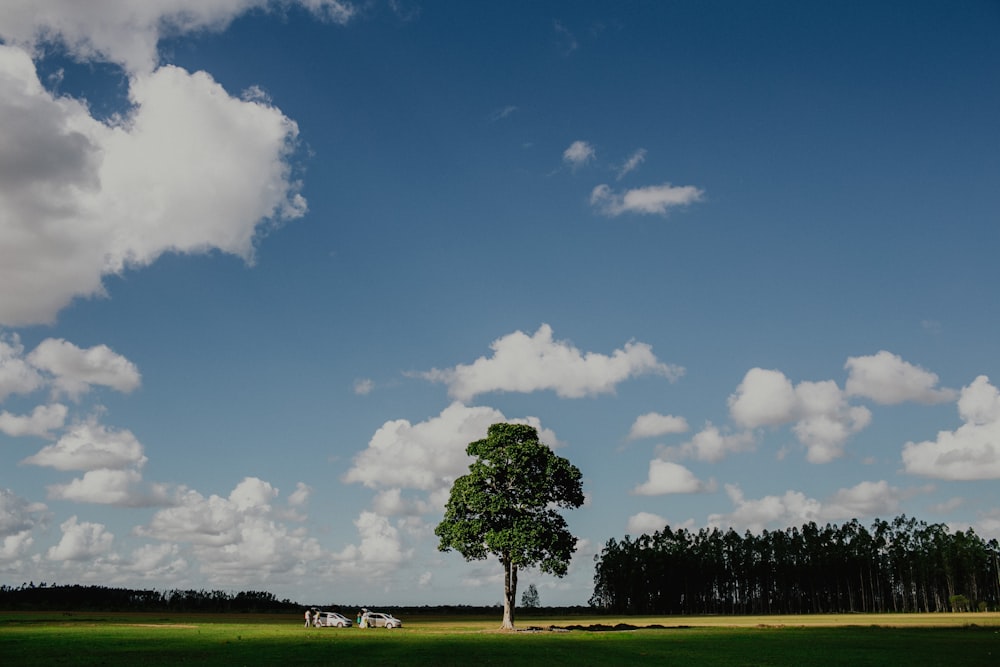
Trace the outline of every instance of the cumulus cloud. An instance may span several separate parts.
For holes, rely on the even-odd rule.
[[[188,570],[189,564],[187,560],[181,556],[179,547],[175,544],[147,544],[135,549],[124,565],[124,569],[147,580],[159,583],[174,580]]]
[[[617,170],[617,179],[619,180],[639,167],[645,159],[646,153],[647,153],[646,149],[640,148],[635,151]]]
[[[0,487],[0,564],[16,561],[27,554],[34,541],[32,534],[36,527],[42,526],[45,520],[47,508],[43,503],[31,502],[18,496],[10,489]]]
[[[432,492],[449,489],[454,479],[466,473],[471,459],[465,451],[469,443],[484,438],[490,425],[501,422],[527,423],[537,429],[541,441],[551,446],[556,446],[557,440],[552,432],[541,428],[538,418],[509,419],[497,410],[486,407],[469,407],[455,401],[437,416],[415,424],[403,419],[386,422],[372,437],[366,449],[354,456],[353,465],[343,477],[343,482],[360,483],[372,489],[411,489]]]
[[[400,488],[394,488],[381,491],[373,498],[372,506],[375,513],[381,516],[417,516],[441,510],[443,505],[434,506],[423,499],[404,497]]]
[[[563,151],[563,160],[572,167],[575,168],[582,166],[595,159],[596,155],[596,151],[590,143],[578,139]]]
[[[883,350],[874,355],[848,358],[845,367],[850,373],[844,389],[848,395],[866,397],[880,404],[892,405],[910,401],[926,404],[946,402],[956,399],[956,391],[949,389],[936,388],[939,381],[938,375],[904,361],[899,355]]]
[[[157,504],[157,500],[143,495],[136,487],[142,482],[142,475],[136,470],[97,469],[88,471],[81,478],[77,478],[66,484],[50,485],[48,489],[50,499],[131,507]]]
[[[375,384],[373,380],[365,378],[357,379],[353,384],[353,392],[357,395],[368,395],[374,390]]]
[[[306,505],[313,492],[313,488],[310,486],[302,482],[298,482],[296,486],[296,490],[290,495],[287,502],[289,506],[298,508]]]
[[[734,510],[728,514],[713,513],[708,516],[708,526],[724,529],[730,527],[749,530],[757,534],[767,527],[799,525],[822,519],[822,504],[818,500],[806,497],[802,492],[789,490],[782,496],[773,495],[758,499],[746,499],[739,486],[726,484],[725,489],[727,494],[734,506]]]
[[[591,192],[590,203],[599,212],[609,217],[617,217],[626,213],[666,216],[671,209],[701,201],[704,195],[703,191],[693,186],[674,186],[668,183],[661,185],[649,186],[627,190],[621,193],[613,191],[610,186],[603,184],[596,186]]]
[[[0,403],[11,394],[29,394],[39,389],[49,387],[54,395],[66,395],[75,400],[95,386],[105,386],[127,394],[138,387],[141,381],[139,371],[133,363],[104,345],[83,349],[62,339],[45,339],[27,356],[18,336],[0,337]],[[43,409],[36,417],[52,420],[65,409],[54,405]]]
[[[80,523],[75,515],[60,525],[62,535],[59,543],[48,550],[47,556],[50,560],[63,561],[82,561],[91,560],[103,557],[110,553],[115,538],[103,524],[84,521]]]
[[[730,514],[719,513],[709,515],[708,526],[723,528],[733,527],[738,529],[759,532],[766,528],[780,528],[812,522],[841,521],[856,518],[873,517],[896,513],[903,499],[912,493],[892,486],[884,480],[874,482],[865,481],[849,488],[840,489],[823,501],[808,497],[800,491],[788,490],[782,495],[770,495],[756,499],[746,499],[739,485],[725,485],[726,492],[734,507]]]
[[[775,426],[788,423],[795,417],[797,401],[792,383],[781,371],[758,368],[752,368],[745,375],[735,394],[730,396],[728,402],[731,417],[739,424],[747,428],[756,428],[762,426]]]
[[[754,450],[756,442],[751,432],[725,433],[708,421],[704,428],[700,431],[689,441],[677,447],[664,448],[662,458],[666,459],[683,458],[693,458],[703,461],[716,463],[722,461],[728,454]]]
[[[140,385],[141,377],[138,370],[134,364],[105,345],[98,345],[85,350],[71,343],[61,339],[46,339],[29,354],[28,360],[33,366],[54,376],[52,383],[53,391],[75,398],[86,391],[93,385],[107,386],[125,393],[131,392]]]
[[[302,528],[288,526],[279,519],[284,510],[274,509],[273,504],[280,491],[260,478],[248,477],[241,481],[226,498],[213,494],[206,497],[194,490],[184,489],[177,493],[173,505],[156,512],[147,525],[135,528],[136,535],[171,543],[189,544],[194,554],[199,570],[216,584],[244,581],[253,576],[262,578],[290,574],[302,575],[307,573],[308,566],[321,558],[322,550],[317,541],[309,537]],[[301,484],[293,495],[301,503],[304,492]]]
[[[750,429],[765,426],[778,426],[794,422],[793,430],[801,443],[806,446],[808,461],[815,463],[826,463],[842,456],[844,443],[852,435],[865,428],[871,421],[871,411],[864,407],[848,405],[845,395],[833,381],[802,382],[794,386],[781,371],[753,368],[747,372],[742,382],[728,400],[730,415],[737,424]]]
[[[423,374],[426,379],[447,384],[451,397],[467,402],[479,394],[495,391],[511,391],[528,393],[543,390],[553,390],[562,398],[576,398],[614,392],[617,384],[632,377],[648,374],[661,375],[674,382],[685,372],[681,367],[660,362],[646,343],[630,342],[609,356],[591,352],[584,353],[565,341],[554,341],[551,327],[544,323],[532,337],[518,330],[491,343],[494,356],[479,358],[471,364],[443,370],[434,369]]]
[[[0,431],[12,437],[29,436],[48,437],[52,431],[60,428],[64,425],[68,411],[66,405],[56,404],[36,406],[29,415],[16,415],[6,411],[0,412]]]
[[[981,375],[961,390],[958,402],[958,413],[964,423],[954,431],[940,431],[935,440],[905,443],[902,456],[905,471],[911,474],[950,480],[973,480],[1000,479],[1000,391],[991,384],[987,376]]]
[[[638,416],[632,425],[628,436],[629,440],[648,438],[669,434],[686,432],[689,428],[685,418],[671,415],[662,415],[655,412],[651,412]]]
[[[108,122],[97,121],[83,102],[53,95],[42,87],[29,55],[17,47],[0,45],[0,145],[0,264],[0,323],[15,326],[50,322],[73,298],[105,294],[101,277],[148,265],[166,252],[197,253],[215,249],[252,261],[254,239],[267,225],[301,216],[307,207],[291,174],[290,158],[299,128],[276,108],[259,99],[244,100],[231,96],[208,75],[169,66],[129,78],[130,111]]]
[[[896,514],[899,510],[904,494],[900,489],[891,486],[884,479],[876,482],[864,481],[850,488],[838,490],[831,498],[824,503],[823,514],[826,519],[836,520]]]
[[[130,0],[105,0],[100,3],[81,3],[74,0],[6,0],[0,7],[0,36],[9,43],[19,44],[30,50],[37,50],[46,42],[58,42],[79,60],[98,60],[114,62],[133,72],[150,72],[158,62],[157,46],[161,37],[194,31],[223,30],[238,16],[248,11],[288,3],[271,0],[158,0],[154,2],[134,2]],[[298,4],[320,17],[342,24],[350,20],[356,12],[351,3],[340,0],[298,0]]]
[[[680,464],[659,459],[654,459],[650,461],[647,481],[635,487],[633,493],[640,495],[659,495],[679,493],[695,493],[713,491],[715,487],[714,479],[707,482],[700,481],[689,469]]]
[[[44,385],[44,380],[37,370],[28,363],[24,356],[24,348],[17,334],[0,335],[0,403],[12,394],[29,394]],[[2,225],[2,218],[0,218],[0,225]]]
[[[366,568],[373,568],[376,575],[384,572],[388,566],[396,566],[410,556],[411,550],[404,550],[399,530],[391,524],[387,518],[370,511],[363,511],[354,522],[361,539],[359,545],[349,545],[335,557],[342,561],[351,561],[356,565],[362,565]]]
[[[50,467],[60,470],[85,470],[108,469],[119,470],[131,467],[142,467],[147,461],[142,445],[130,431],[110,429],[92,420],[72,426],[56,443],[45,447],[36,454],[23,460],[23,463]]]
[[[640,512],[628,518],[627,525],[627,534],[634,535],[652,534],[663,529],[669,522],[659,515],[647,512]]]

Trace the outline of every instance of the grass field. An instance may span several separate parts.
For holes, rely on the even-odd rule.
[[[868,615],[722,617],[520,618],[518,633],[498,633],[499,617],[406,617],[403,630],[303,628],[299,619],[290,616],[121,614],[103,613],[0,613],[0,666],[42,665],[169,666],[180,665],[484,665],[669,665],[772,666],[841,665],[855,667],[959,665],[970,667],[1000,665],[1000,614]],[[591,626],[614,627],[617,623],[642,629],[616,631],[554,630],[550,627]]]

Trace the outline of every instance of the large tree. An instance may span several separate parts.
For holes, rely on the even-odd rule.
[[[469,465],[469,473],[455,480],[451,490],[444,517],[435,530],[441,551],[456,550],[468,560],[482,560],[494,554],[504,568],[504,613],[502,629],[513,629],[518,569],[536,566],[543,572],[561,577],[565,574],[576,543],[558,509],[580,507],[584,499],[579,469],[540,442],[535,428],[522,424],[499,423],[489,427],[487,437],[469,444],[465,451],[476,459]]]

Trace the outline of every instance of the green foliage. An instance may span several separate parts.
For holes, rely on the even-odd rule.
[[[505,570],[505,612],[504,627],[512,627],[512,613],[518,569],[536,566],[544,573],[564,576],[577,543],[559,509],[580,507],[584,500],[581,481],[581,472],[566,459],[555,455],[549,447],[539,441],[535,428],[522,424],[501,423],[490,426],[486,438],[469,444],[466,451],[475,458],[467,474],[454,481],[444,517],[435,530],[441,551],[456,550],[468,560],[480,560],[492,555],[499,559]]]
[[[481,560],[492,554],[517,567],[537,566],[544,572],[561,576],[565,574],[576,542],[557,508],[576,508],[583,504],[581,472],[566,459],[556,455],[538,439],[536,429],[526,425],[501,423],[489,427],[487,439],[471,442],[466,451],[477,459],[469,466],[469,472],[454,482],[443,519],[435,530],[441,551],[456,550],[469,560]]]
[[[522,595],[521,606],[525,608],[538,608],[540,605],[540,598],[536,587],[532,582],[527,588]]]
[[[876,520],[869,531],[855,519],[842,525],[808,523],[797,527],[754,534],[705,529],[695,532],[667,526],[651,535],[608,541],[596,560],[592,605],[612,612],[686,614],[763,614],[863,612],[934,612],[1000,608],[1000,545],[996,540],[984,541],[971,530],[950,532],[944,524],[929,524],[902,515],[891,522]]]

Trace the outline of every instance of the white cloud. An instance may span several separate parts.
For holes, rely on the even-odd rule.
[[[638,416],[632,425],[628,436],[628,440],[656,437],[663,435],[686,432],[689,428],[687,422],[684,418],[671,415],[662,415],[655,412],[651,412]]]
[[[842,456],[844,443],[852,435],[865,428],[871,421],[871,411],[864,407],[848,405],[845,395],[833,381],[813,382],[802,382],[794,386],[781,371],[755,368],[749,370],[735,392],[728,400],[731,417],[740,425],[747,428],[782,425],[794,422],[793,430],[801,443],[806,446],[808,461],[815,463],[826,463]]]
[[[410,554],[411,550],[404,550],[398,529],[390,524],[387,518],[370,511],[363,511],[354,522],[361,538],[360,545],[350,545],[337,555],[338,560],[352,561],[354,566],[361,566],[373,569],[376,575],[384,572],[387,568],[401,564]]]
[[[284,4],[273,0],[164,0],[137,2],[130,0],[103,0],[99,3],[82,3],[75,0],[5,0],[0,6],[0,35],[9,43],[21,44],[30,49],[49,41],[62,43],[76,58],[83,60],[104,60],[120,64],[133,73],[152,71],[158,60],[157,45],[161,37],[196,31],[225,29],[232,20],[249,10]],[[299,4],[321,17],[337,23],[347,23],[355,13],[352,4],[339,0],[298,0]]]
[[[641,165],[645,158],[647,152],[646,149],[640,148],[635,151],[621,166],[618,170],[617,175],[617,179],[619,180],[629,173],[635,170]]]
[[[43,386],[44,380],[40,374],[24,359],[24,348],[17,334],[0,335],[0,403],[12,394],[28,394]],[[0,217],[0,230],[2,230],[2,217]],[[0,177],[4,176],[0,167]],[[8,290],[0,290],[1,294]],[[1,161],[3,151],[0,152]],[[4,271],[0,267],[0,274]]]
[[[471,364],[444,370],[434,369],[422,375],[429,380],[447,383],[450,396],[466,402],[480,394],[495,391],[512,391],[528,393],[541,390],[553,390],[562,398],[576,398],[614,392],[617,384],[632,377],[647,374],[663,375],[673,382],[683,374],[683,368],[659,362],[648,344],[637,342],[626,343],[623,349],[615,350],[610,356],[591,352],[583,353],[566,341],[554,341],[551,327],[544,323],[532,337],[518,330],[491,343],[492,358],[480,357]]]
[[[659,515],[647,512],[640,512],[628,518],[626,533],[632,535],[653,534],[667,526],[668,521]]]
[[[797,401],[792,383],[781,371],[758,368],[752,368],[746,373],[735,394],[729,397],[728,402],[731,418],[745,428],[756,428],[762,426],[775,426],[785,424],[793,420],[796,410]]]
[[[518,111],[518,107],[513,105],[507,105],[507,106],[497,109],[490,114],[488,118],[489,122],[496,122],[506,118]]]
[[[798,420],[792,429],[798,438],[807,448],[807,459],[813,463],[827,463],[842,456],[844,444],[849,437],[867,427],[871,420],[871,411],[862,406],[849,406],[842,392],[833,380],[822,382],[801,382],[796,386],[795,391],[798,401]]]
[[[296,486],[296,490],[288,497],[288,505],[292,507],[302,507],[306,505],[313,491],[312,487],[299,481]]]
[[[53,485],[48,487],[50,499],[130,507],[156,504],[153,499],[143,495],[136,487],[142,480],[141,474],[135,470],[96,469],[88,471],[81,478],[77,478],[65,485]]]
[[[229,499],[237,511],[245,513],[268,513],[271,509],[271,501],[278,496],[279,491],[269,483],[256,477],[248,477],[241,481],[230,494]]]
[[[73,516],[60,525],[62,536],[59,543],[48,550],[47,556],[50,560],[63,561],[83,561],[101,558],[109,554],[114,540],[114,535],[108,531],[103,524],[88,522],[78,522],[77,517]]]
[[[118,470],[129,467],[142,467],[147,461],[141,444],[129,430],[114,431],[91,420],[74,426],[55,443],[45,447],[36,454],[23,460],[24,463],[50,467],[60,470],[93,470],[105,468]]]
[[[782,495],[770,495],[757,499],[746,499],[739,485],[726,485],[726,492],[734,506],[733,512],[726,514],[710,514],[708,521],[710,526],[723,528],[732,527],[757,533],[768,527],[781,528],[813,522],[836,521],[879,516],[897,512],[905,492],[881,480],[877,482],[862,482],[852,487],[839,490],[824,501],[808,497],[803,492],[788,490]]]
[[[199,570],[209,576],[210,581],[218,585],[247,581],[249,576],[266,580],[271,577],[290,574],[300,577],[310,575],[311,565],[322,559],[323,552],[317,541],[299,529],[290,529],[285,525],[261,516],[244,516],[237,527],[238,541],[217,548],[198,544],[193,547],[198,559]]]
[[[32,529],[40,523],[39,515],[47,510],[46,506],[41,503],[32,503],[16,495],[12,490],[5,488],[0,488],[0,536],[5,536]]]
[[[934,441],[908,442],[903,446],[902,456],[905,472],[935,478],[953,480],[977,480],[1000,479],[1000,393],[989,381],[988,376],[982,375],[961,390],[958,406],[959,415],[964,423],[954,431],[940,431]]]
[[[640,495],[659,495],[679,493],[695,493],[713,491],[716,483],[712,480],[706,483],[700,480],[687,468],[677,463],[656,459],[650,461],[647,481],[635,487],[633,493]]]
[[[899,488],[890,486],[886,480],[875,482],[864,481],[850,488],[838,490],[824,505],[823,514],[825,518],[835,520],[886,515],[892,515],[898,513],[903,495]]]
[[[11,534],[0,536],[0,565],[11,564],[16,567],[20,564],[20,559],[28,555],[34,542],[31,531],[26,530]]]
[[[74,297],[103,295],[102,276],[148,265],[166,252],[199,253],[215,249],[253,261],[253,242],[264,221],[281,221],[301,216],[306,208],[288,164],[299,131],[296,124],[266,102],[233,98],[206,73],[192,74],[172,66],[129,78],[129,98],[134,106],[126,116],[104,123],[93,118],[85,104],[66,97],[56,97],[42,88],[29,56],[16,47],[0,45],[0,143],[6,148],[0,152],[0,285],[0,323],[16,326],[50,322]]]
[[[165,543],[189,544],[195,557],[196,567],[216,585],[244,582],[251,578],[267,579],[273,576],[293,575],[302,576],[308,574],[310,565],[322,559],[323,552],[317,541],[309,537],[302,527],[290,527],[278,519],[286,512],[286,508],[274,509],[273,503],[280,493],[269,482],[249,476],[241,481],[226,498],[213,494],[207,498],[194,490],[184,489],[177,494],[173,506],[157,511],[146,526],[137,527],[134,532],[137,536],[157,539]],[[293,494],[297,501],[302,501],[303,489],[301,484]]]
[[[178,544],[145,544],[133,551],[132,556],[128,559],[127,570],[138,575],[144,579],[158,583],[174,580],[188,570],[188,562],[181,556]]]
[[[364,379],[356,379],[353,385],[353,390],[356,395],[368,395],[373,391],[375,386],[374,381],[366,378]]]
[[[742,491],[738,485],[725,485],[726,492],[735,507],[731,514],[710,514],[708,518],[708,526],[723,528],[732,527],[758,533],[768,526],[785,526],[798,525],[822,519],[822,504],[817,500],[806,497],[802,492],[788,490],[783,496],[769,496],[754,500],[745,499]]]
[[[18,496],[10,489],[0,487],[0,564],[13,562],[27,555],[34,541],[32,534],[35,528],[43,525],[47,510],[44,504],[30,502]]]
[[[188,489],[182,489],[175,500],[175,506],[159,510],[151,519],[148,526],[136,528],[137,535],[173,542],[183,542],[211,546],[223,546],[237,543],[239,539],[239,523],[242,515],[231,501],[213,494],[206,498],[196,491]]]
[[[957,394],[954,390],[936,388],[939,380],[938,375],[904,361],[901,357],[883,350],[874,355],[848,358],[844,368],[849,369],[849,376],[844,389],[848,395],[867,397],[880,404],[891,405],[909,401],[927,404],[939,403],[954,400]]]
[[[6,411],[0,412],[0,431],[12,437],[29,436],[48,437],[51,431],[61,428],[65,422],[68,411],[66,405],[56,404],[36,406],[29,415],[16,415]]]
[[[465,451],[469,443],[484,438],[490,425],[502,422],[528,423],[538,429],[540,439],[552,447],[557,443],[554,434],[541,428],[537,418],[510,420],[497,410],[486,407],[469,407],[457,402],[447,407],[436,417],[414,424],[406,420],[396,420],[384,423],[372,437],[367,448],[355,456],[353,465],[344,476],[343,481],[350,483],[361,483],[370,488],[387,489],[399,488],[420,490],[433,493],[449,489],[454,479],[466,473],[471,459]]]
[[[574,168],[582,166],[596,158],[596,152],[592,145],[585,141],[577,140],[567,147],[563,153],[563,160]]]
[[[442,511],[443,505],[432,505],[424,500],[404,497],[400,488],[393,488],[378,492],[372,502],[373,511],[382,516],[418,516],[437,511]]]
[[[693,186],[672,186],[669,182],[662,185],[649,186],[627,190],[623,193],[616,193],[606,184],[597,185],[591,192],[590,203],[601,213],[610,217],[617,217],[626,213],[630,213],[666,216],[670,209],[701,201],[704,195],[703,191]]]
[[[93,385],[107,386],[125,393],[131,392],[141,384],[141,376],[135,365],[125,357],[116,353],[105,345],[99,345],[86,349],[82,349],[71,343],[61,339],[49,339],[43,341],[26,357],[33,366],[54,376],[52,382],[54,393],[62,393],[76,399]]]
[[[723,433],[715,426],[711,422],[707,422],[704,428],[700,431],[689,441],[679,446],[664,449],[663,458],[668,459],[676,457],[691,458],[709,462],[718,462],[724,459],[728,454],[749,451],[755,447],[756,442],[752,433],[748,432],[732,433]]]

